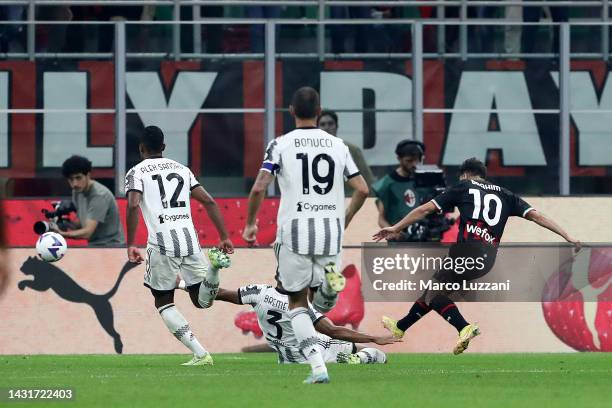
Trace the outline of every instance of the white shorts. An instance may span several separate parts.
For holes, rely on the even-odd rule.
[[[274,243],[274,249],[278,264],[276,278],[281,284],[283,289],[289,292],[297,292],[307,287],[315,288],[321,286],[325,277],[324,267],[330,263],[335,263],[339,270],[341,266],[341,253],[334,255],[303,255],[292,252],[287,246],[280,243]]]
[[[317,333],[318,341],[319,348],[322,354],[325,363],[338,363],[338,354],[351,354],[357,351],[356,347],[354,343],[341,340],[333,339],[328,336]]]
[[[144,285],[152,289],[163,291],[172,290],[176,288],[176,279],[179,274],[185,281],[187,287],[203,281],[210,265],[205,256],[203,251],[189,256],[179,257],[172,257],[160,254],[158,250],[153,247],[148,247],[145,265]]]
[[[341,340],[333,339],[326,335],[317,332],[317,346],[323,357],[325,363],[338,363],[338,354],[351,354],[357,352],[357,348],[354,343]],[[293,364],[297,363],[302,364],[307,364],[308,360],[296,347],[291,347],[292,358],[290,359],[279,354],[279,363],[284,364]],[[269,346],[281,353],[274,344],[268,342]]]

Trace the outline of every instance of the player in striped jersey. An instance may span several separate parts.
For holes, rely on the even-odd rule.
[[[187,289],[194,305],[199,308],[211,307],[217,293],[219,283],[218,270],[229,266],[229,259],[226,253],[233,253],[233,246],[228,237],[221,214],[214,200],[199,183],[191,171],[180,163],[163,157],[162,153],[165,147],[163,132],[158,127],[150,126],[145,128],[140,141],[139,150],[143,160],[126,174],[126,192],[128,200],[127,217],[127,234],[128,256],[130,262],[140,263],[145,259],[134,243],[138,220],[138,206],[142,212],[148,232],[146,268],[144,283],[151,291],[155,300],[155,305],[168,329],[186,346],[193,352],[193,359],[182,365],[212,365],[212,358],[195,337],[187,321],[174,305],[174,290],[178,273],[186,280]],[[220,236],[219,249],[213,248],[208,251],[208,260],[204,257],[192,219],[190,204],[191,197],[202,203]]]
[[[259,325],[264,333],[268,345],[277,352],[279,363],[308,363],[307,359],[299,348],[289,314],[287,293],[280,288],[262,284],[252,284],[241,287],[237,290],[228,290],[220,288],[216,299],[240,305],[251,305],[256,313]],[[339,363],[360,364],[387,363],[386,354],[382,351],[374,348],[358,346],[354,343],[375,343],[379,345],[387,345],[400,341],[391,336],[374,336],[335,325],[321,313],[310,307],[308,312],[308,316],[316,329],[317,345],[326,363]],[[185,284],[181,281],[178,288],[184,288]]]
[[[314,290],[313,305],[319,310],[332,308],[338,292],[344,288],[344,279],[338,270],[344,229],[363,204],[368,194],[368,188],[343,141],[317,128],[316,120],[320,112],[319,95],[313,88],[304,87],[297,90],[293,96],[290,111],[295,120],[296,129],[270,142],[267,148],[262,167],[252,188],[249,198],[247,222],[242,236],[247,243],[254,243],[257,235],[256,216],[268,186],[277,177],[281,192],[281,199],[277,220],[277,233],[275,248],[278,262],[277,279],[289,298],[289,314],[294,332],[302,352],[311,364],[312,374],[306,379],[305,383],[328,383],[329,379],[323,358],[317,346],[316,332],[308,315],[308,290]],[[344,208],[344,183],[346,179],[354,191],[349,207]]]

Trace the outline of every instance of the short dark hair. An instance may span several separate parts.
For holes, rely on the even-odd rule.
[[[323,110],[320,114],[317,119],[317,125],[319,125],[319,123],[322,117],[326,116],[330,116],[334,121],[337,127],[339,123],[338,120],[338,116],[334,111],[328,110]]]
[[[460,174],[467,174],[480,177],[484,179],[487,175],[487,171],[486,167],[484,163],[478,159],[474,157],[466,159],[462,164],[459,170]]]
[[[291,105],[292,105],[295,116],[300,119],[309,119],[316,118],[318,109],[320,105],[318,92],[311,87],[300,87],[293,95]]]
[[[424,145],[420,142],[410,139],[406,139],[399,142],[396,147],[395,152],[398,157],[402,158],[408,156],[416,156],[422,159],[424,154]]]
[[[143,144],[147,151],[151,153],[158,153],[163,150],[164,142],[164,135],[162,131],[159,127],[155,126],[147,126],[144,130],[140,137],[140,143]]]
[[[65,178],[69,177],[76,174],[81,173],[85,175],[91,172],[92,168],[92,162],[83,156],[73,155],[64,161],[62,165],[62,173]]]

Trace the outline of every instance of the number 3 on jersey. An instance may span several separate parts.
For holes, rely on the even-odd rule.
[[[324,195],[330,192],[334,183],[334,176],[335,164],[333,159],[328,155],[324,153],[318,154],[312,161],[312,166],[309,166],[308,153],[297,153],[295,158],[302,161],[302,180],[303,194],[310,194],[310,172],[309,167],[312,167],[312,175],[316,182],[324,184],[323,186],[317,184],[313,186],[313,189],[317,194]],[[319,165],[322,161],[327,162],[327,173],[323,174],[319,173]]]
[[[283,331],[282,328],[278,322],[282,318],[282,314],[280,312],[274,311],[268,311],[267,315],[271,317],[267,320],[268,323],[276,328],[276,334],[274,335],[271,333],[267,333],[271,336],[276,338],[277,339],[281,339],[283,335]]]
[[[502,209],[502,201],[496,194],[485,194],[483,199],[481,201],[481,191],[477,189],[468,189],[469,194],[474,196],[474,210],[472,216],[472,218],[476,220],[480,219],[481,210],[484,203],[484,209],[482,212],[482,216],[489,226],[496,226],[500,220]],[[492,200],[495,202],[495,212],[493,218],[489,218]]]

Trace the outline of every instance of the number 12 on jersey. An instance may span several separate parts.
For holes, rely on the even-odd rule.
[[[173,208],[181,207],[185,207],[186,205],[185,201],[179,201],[178,199],[184,185],[184,180],[179,174],[175,173],[171,173],[167,175],[166,180],[169,182],[175,179],[177,180],[177,185],[172,196],[170,200],[170,207]],[[151,176],[153,180],[156,180],[158,184],[160,195],[162,205],[164,209],[168,209],[168,203],[166,200],[166,194],[162,176],[157,174]]]

